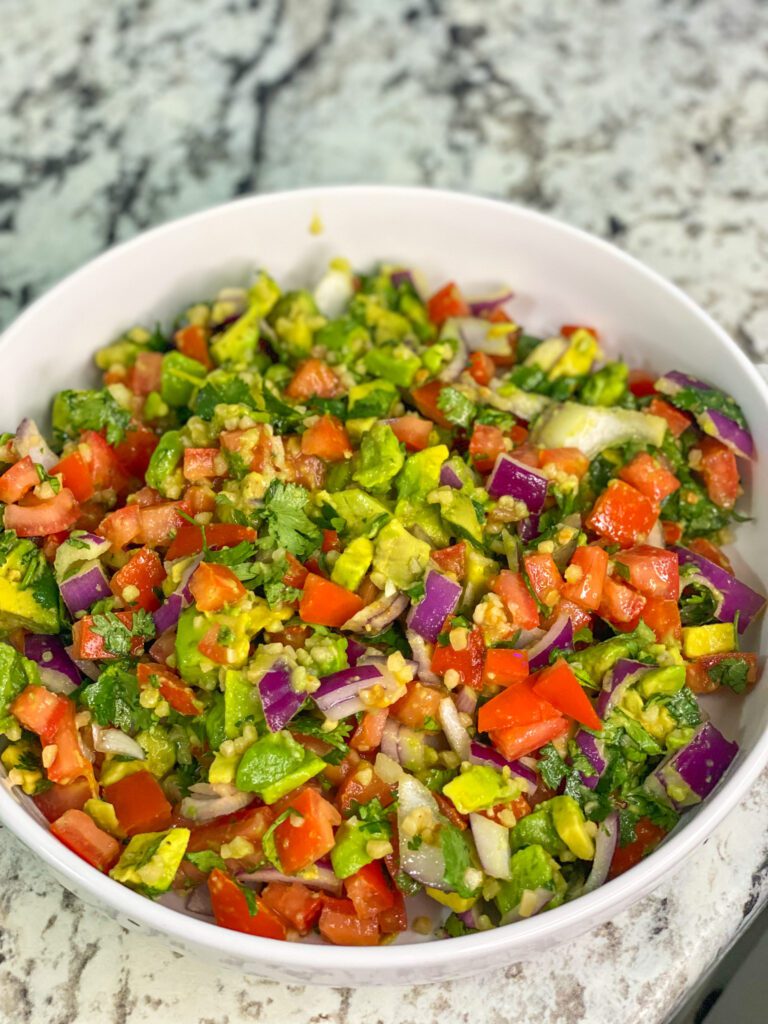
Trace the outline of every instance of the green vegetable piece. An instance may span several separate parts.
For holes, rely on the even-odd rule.
[[[370,342],[370,334],[365,327],[350,317],[345,316],[330,321],[321,326],[315,335],[315,344],[338,353],[348,362],[356,358],[363,352]]]
[[[494,560],[485,556],[470,546],[466,551],[465,588],[462,603],[462,609],[466,611],[472,611],[479,600],[489,590],[491,581],[498,573],[498,565]]]
[[[393,519],[381,530],[376,539],[372,578],[373,582],[383,590],[388,581],[399,589],[406,589],[424,576],[430,556],[431,550],[429,544],[415,537],[405,529],[398,520]]]
[[[342,552],[333,566],[331,574],[331,580],[351,591],[356,591],[361,583],[372,562],[374,550],[373,543],[368,538],[360,536],[354,539]]]
[[[546,801],[537,807],[534,811],[518,820],[510,832],[511,848],[515,851],[534,845],[540,846],[549,854],[554,857],[560,856],[565,850],[565,845],[554,825],[551,810],[551,801]]]
[[[300,559],[304,559],[321,544],[321,531],[308,517],[307,510],[310,499],[310,493],[300,485],[273,480],[264,496],[264,513],[270,538],[274,540],[277,547],[282,547]]]
[[[18,653],[14,647],[4,641],[0,641],[0,733],[4,733],[16,726],[16,720],[9,710],[10,705],[17,696],[30,684],[40,684],[39,672],[36,664]]]
[[[526,391],[511,381],[506,381],[493,391],[488,388],[478,388],[480,395],[487,395],[490,404],[495,408],[505,412],[511,413],[522,419],[532,422],[552,404],[552,400],[546,396]]]
[[[568,348],[568,341],[560,336],[541,340],[530,353],[524,361],[523,366],[537,368],[545,372],[549,372],[563,356]]]
[[[628,366],[622,362],[612,362],[590,375],[582,387],[579,395],[581,402],[587,405],[608,407],[617,404],[627,392],[628,384]]]
[[[244,364],[252,361],[254,356],[259,337],[260,323],[272,310],[280,295],[280,290],[276,283],[264,272],[260,272],[256,281],[248,291],[248,308],[237,320],[217,336],[210,346],[212,358],[218,364]]]
[[[316,627],[313,635],[306,640],[305,649],[309,654],[311,659],[311,667],[319,678],[344,669],[348,667],[347,649],[348,643],[344,636],[329,631],[322,627]]]
[[[48,787],[41,761],[41,748],[36,738],[24,737],[17,742],[11,743],[0,753],[0,761],[8,773],[15,769],[17,782],[26,795],[35,795]],[[9,715],[4,714],[0,710],[0,722],[7,717],[9,722],[6,728],[16,734],[17,730],[9,728],[14,725],[14,719]],[[0,731],[4,731],[2,724],[0,724]],[[19,733],[21,728],[17,726]]]
[[[384,492],[388,490],[393,479],[400,471],[404,463],[405,459],[400,443],[389,425],[385,424],[376,424],[363,436],[358,458],[357,468],[353,471],[353,479],[364,489],[375,492]]]
[[[121,441],[130,422],[130,414],[120,406],[110,391],[105,388],[100,390],[63,390],[56,395],[52,409],[52,423],[54,434],[58,440],[77,439],[84,430],[105,431],[108,443],[116,444]]]
[[[403,388],[410,387],[418,370],[421,366],[421,359],[407,346],[402,344],[397,346],[372,348],[366,355],[364,361],[366,369],[370,374],[381,377]]]
[[[633,632],[614,637],[569,656],[567,660],[589,678],[595,686],[601,685],[604,674],[620,659],[634,660],[656,643],[655,633],[642,622]]]
[[[148,771],[158,778],[164,777],[174,766],[176,762],[176,747],[167,730],[155,722],[150,728],[141,732],[136,736],[136,740],[146,753],[145,763]]]
[[[548,378],[552,381],[564,378],[580,377],[586,375],[590,370],[593,364],[602,354],[596,338],[591,332],[585,329],[579,329],[572,334],[565,351],[549,371]]]
[[[152,712],[139,704],[139,691],[136,674],[129,661],[114,661],[101,671],[97,680],[86,685],[80,692],[80,701],[89,710],[97,724],[104,727],[112,725],[132,734],[139,729],[148,729],[152,723]]]
[[[317,497],[329,505],[343,521],[345,533],[352,537],[359,536],[374,537],[385,522],[391,519],[392,512],[382,503],[362,490],[353,488],[332,493],[320,492]]]
[[[388,834],[383,831],[379,832],[372,831],[369,826],[353,817],[343,822],[335,835],[335,844],[330,854],[331,861],[336,877],[344,879],[350,877],[367,864],[371,863],[375,858],[367,852],[368,843],[372,840],[388,839]]]
[[[119,838],[124,836],[119,824],[114,806],[106,801],[99,798],[90,798],[85,803],[83,807],[84,812],[89,815],[98,827],[110,834]]]
[[[534,446],[547,448],[568,447],[577,447],[591,460],[605,449],[633,442],[661,447],[668,426],[663,418],[643,412],[618,408],[605,409],[573,402],[554,403],[545,410],[537,421],[530,435],[530,441]]]
[[[568,795],[562,795],[551,799],[550,803],[553,822],[559,836],[574,855],[583,860],[593,860],[595,853],[595,843],[586,827],[586,821],[583,813],[579,805],[574,798]]]
[[[205,733],[210,749],[217,751],[226,738],[224,695],[220,692],[216,692],[211,695],[211,703],[204,715],[204,725]]]
[[[659,694],[669,695],[677,692],[685,685],[686,673],[684,665],[673,665],[648,671],[641,676],[636,687],[639,693],[646,699]]]
[[[145,420],[151,422],[162,419],[168,416],[170,412],[170,408],[166,402],[164,402],[159,392],[153,391],[147,395],[142,411],[142,415]]]
[[[389,380],[378,379],[356,385],[350,388],[348,395],[348,412],[350,418],[357,419],[373,418],[378,419],[388,417],[400,397],[396,388]]]
[[[185,853],[191,834],[187,828],[173,828],[163,832],[138,834],[132,837],[114,868],[109,872],[110,877],[148,895],[156,895],[165,892],[170,888]]]
[[[441,467],[448,458],[449,451],[446,445],[443,444],[427,448],[408,457],[397,481],[397,491],[400,501],[409,501],[417,504],[425,502],[429,493],[438,487]],[[399,518],[401,512],[395,511]]]
[[[448,486],[444,486],[437,489],[430,497],[431,501],[436,504],[443,520],[448,526],[452,534],[460,538],[466,539],[478,546],[482,546],[484,541],[483,524],[478,515],[478,507],[468,495]]]
[[[182,444],[180,432],[173,430],[163,434],[151,457],[145,476],[146,482],[149,486],[154,488],[166,497],[178,497],[183,481],[181,474],[176,472],[180,465],[184,449]],[[174,480],[174,475],[179,478]]]
[[[519,783],[507,779],[497,770],[489,766],[475,765],[462,772],[444,787],[443,792],[454,804],[460,813],[467,814],[483,809],[487,809],[515,799],[520,795],[521,787]]]
[[[246,750],[241,759],[237,770],[236,781],[237,788],[245,792],[255,792],[269,805],[323,771],[325,762],[298,743],[287,731],[264,736]]]
[[[213,623],[193,605],[182,611],[178,622],[175,648],[178,671],[185,681],[212,689],[216,684],[218,676],[217,666],[203,655],[198,649],[198,645]]]
[[[456,426],[468,429],[477,413],[477,407],[473,401],[458,389],[448,386],[442,389],[438,398],[437,405],[448,421]]]
[[[224,673],[224,726],[226,738],[233,739],[241,735],[244,724],[248,721],[259,722],[263,721],[263,715],[258,688],[251,683],[241,671],[226,669]]]
[[[315,333],[327,322],[319,312],[313,296],[308,291],[300,290],[286,293],[276,302],[267,319],[276,336],[272,343],[281,358],[288,362],[294,362],[309,355],[313,345]]]
[[[499,882],[500,889],[495,899],[499,912],[503,915],[519,908],[524,894],[542,888],[552,891],[554,895],[547,908],[555,906],[562,902],[567,887],[558,864],[542,846],[534,844],[518,851],[512,857],[510,863],[511,876],[509,880]]]
[[[99,777],[99,782],[102,787],[107,787],[133,774],[148,770],[147,763],[143,760],[120,760],[113,758],[105,761],[102,767]]]
[[[199,362],[186,356],[182,352],[172,351],[163,356],[161,375],[161,396],[163,401],[172,407],[179,408],[189,405],[192,395],[202,384],[207,374],[206,368]]]
[[[54,574],[41,549],[30,539],[18,539],[13,531],[5,531],[0,536],[0,629],[8,631],[18,628],[24,628],[35,633],[54,634],[59,632],[61,624],[58,588]]]

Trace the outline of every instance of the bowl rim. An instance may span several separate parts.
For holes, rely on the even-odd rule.
[[[393,984],[399,971],[411,978],[418,969],[458,967],[471,956],[507,948],[511,954],[536,940],[556,940],[571,928],[588,930],[590,917],[601,922],[614,904],[622,910],[650,892],[707,838],[749,788],[768,761],[768,731],[762,735],[734,774],[703,804],[698,814],[648,857],[624,874],[590,893],[539,916],[483,932],[448,939],[373,947],[350,947],[300,942],[280,942],[233,931],[156,903],[106,876],[70,851],[12,797],[5,785],[0,785],[0,820],[28,847],[66,880],[135,922],[187,944],[212,949],[235,960],[278,965],[287,971],[318,973],[330,968],[368,976],[377,969]],[[232,207],[318,201],[350,193],[379,198],[417,200],[424,203],[449,203],[472,210],[489,208],[513,214],[522,221],[557,229],[563,236],[597,248],[665,292],[719,338],[725,348],[762,395],[768,413],[768,386],[758,370],[720,325],[677,286],[629,254],[601,238],[550,215],[510,202],[456,191],[413,186],[364,184],[297,188],[238,198],[162,223],[100,254],[53,285],[15,318],[0,335],[0,350],[32,321],[98,267],[118,261],[125,253],[181,228],[204,224]]]

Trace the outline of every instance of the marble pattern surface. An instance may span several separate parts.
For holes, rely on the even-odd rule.
[[[310,184],[373,181],[429,185],[479,192],[535,206],[612,240],[680,284],[730,331],[753,358],[768,359],[768,7],[759,0],[555,0],[545,5],[517,0],[252,0],[111,0],[3,0],[0,45],[0,327],[49,285],[108,246],[157,223],[238,195]],[[621,1021],[660,1024],[678,999],[768,898],[768,773],[673,879],[631,911],[533,966],[511,966],[500,976],[404,990],[302,989],[249,979],[170,953],[158,939],[142,939],[78,903],[3,829],[0,837],[0,1021],[46,1024],[146,1024],[162,1021],[382,1024],[451,1020],[493,1024],[514,1020],[561,1024]]]

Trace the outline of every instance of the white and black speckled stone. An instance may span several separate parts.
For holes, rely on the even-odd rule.
[[[373,181],[426,184],[479,192],[530,204],[611,239],[679,283],[729,330],[753,357],[768,358],[768,7],[759,0],[602,0],[537,4],[514,0],[261,0],[116,0],[108,5],[82,0],[4,0],[0,59],[0,182],[0,325],[56,280],[106,247],[154,224],[246,192],[322,183]],[[0,1021],[42,1024],[146,1024],[163,1021],[378,1024],[442,1021],[661,1024],[677,1000],[768,897],[767,774],[676,877],[630,912],[535,965],[511,966],[503,975],[435,987],[362,991],[299,989],[211,970],[88,910],[60,888],[13,838],[0,829]]]

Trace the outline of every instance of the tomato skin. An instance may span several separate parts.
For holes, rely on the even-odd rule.
[[[294,874],[314,863],[330,851],[334,843],[333,828],[341,824],[341,816],[334,806],[326,800],[314,789],[308,787],[296,794],[290,794],[276,805],[275,810],[278,816],[290,807],[301,816],[301,822],[295,823],[290,817],[275,828],[274,838],[279,859],[285,873]]]
[[[320,359],[310,358],[299,365],[292,379],[286,389],[287,397],[298,400],[316,396],[323,398],[330,398],[339,393],[341,386],[338,378],[332,369]]]
[[[364,607],[364,602],[358,595],[314,573],[309,573],[305,581],[299,606],[299,615],[304,622],[330,627],[339,627]]]
[[[516,726],[523,726],[559,718],[562,714],[551,702],[534,691],[534,683],[537,677],[535,676],[512,684],[480,707],[477,720],[478,730],[482,732],[489,732]]]
[[[709,497],[717,506],[731,509],[742,492],[736,457],[732,451],[719,441],[711,437],[706,437],[701,439],[697,446],[701,453],[701,462],[693,467],[702,477]]]
[[[176,332],[174,339],[178,351],[190,358],[195,359],[209,370],[213,369],[213,364],[209,350],[207,332],[201,325],[191,324]]]
[[[626,566],[629,572],[629,585],[647,597],[671,599],[677,600],[679,593],[679,560],[676,552],[646,544],[627,549],[616,553],[613,560]]]
[[[246,897],[234,879],[218,868],[214,868],[208,878],[208,885],[215,918],[217,925],[233,930],[272,939],[286,940],[286,928],[282,921],[264,901],[261,897],[254,894],[253,898],[258,911],[251,916]]]
[[[143,480],[153,452],[159,442],[159,437],[154,431],[142,424],[126,431],[125,437],[115,448],[115,454],[120,464],[131,477],[139,480]]]
[[[390,420],[389,424],[398,440],[405,445],[409,451],[420,451],[428,446],[431,433],[434,428],[432,422],[413,413],[408,413],[400,417]]]
[[[324,904],[322,895],[313,891],[300,882],[292,883],[271,882],[261,891],[261,899],[267,906],[301,935],[305,935],[311,930],[318,920]]]
[[[637,620],[645,606],[646,598],[615,578],[608,576],[605,581],[598,611],[599,616],[612,623],[629,623]]]
[[[51,741],[58,748],[54,761],[46,770],[49,781],[67,785],[80,778],[86,778],[93,796],[97,791],[91,763],[83,752],[76,724],[76,709],[74,704],[68,700],[63,716]]]
[[[485,655],[485,645],[482,632],[478,626],[469,631],[466,649],[455,651],[450,644],[443,646],[437,645],[434,650],[431,662],[431,670],[442,677],[448,670],[453,670],[458,673],[461,682],[476,690],[481,690],[483,683],[483,667]]]
[[[557,597],[563,586],[564,581],[551,554],[543,553],[532,553],[524,556],[523,562],[526,574],[537,597],[541,602],[551,607],[556,601]]]
[[[394,904],[389,908],[380,911],[377,919],[380,932],[384,935],[391,935],[406,931],[408,927],[408,917],[403,894],[396,887],[391,890]]]
[[[68,455],[63,457],[51,470],[51,476],[62,474],[63,486],[70,489],[78,502],[83,502],[89,500],[95,492],[92,478],[88,468],[79,450],[75,449]]]
[[[483,681],[485,685],[507,686],[527,677],[528,673],[528,652],[511,649],[497,648],[490,648],[486,653],[483,674]]]
[[[25,728],[37,734],[44,745],[53,744],[56,733],[72,703],[67,698],[47,690],[45,686],[29,685],[17,696],[10,706],[10,710]]]
[[[110,542],[115,549],[121,550],[138,537],[141,529],[140,516],[140,507],[136,505],[128,505],[108,514],[100,523],[97,529],[99,534]]]
[[[535,599],[526,586],[524,579],[521,573],[503,569],[491,584],[491,590],[500,597],[514,626],[521,629],[533,629],[539,626],[539,614]]]
[[[617,845],[612,860],[608,876],[609,880],[619,876],[637,864],[659,844],[666,834],[667,830],[653,823],[646,817],[641,817],[635,827],[636,837],[635,841],[624,846]]]
[[[533,693],[551,703],[559,712],[570,717],[590,729],[600,731],[603,726],[588,697],[568,663],[560,658],[551,665],[537,673],[534,677]]]
[[[269,806],[249,807],[201,825],[185,822],[191,833],[188,848],[188,852],[198,852],[208,850],[219,852],[222,845],[230,843],[239,836],[246,839],[254,846],[254,854],[239,861],[243,866],[256,867],[262,859],[262,838],[276,816],[274,811]],[[183,862],[184,871],[179,873],[195,881],[201,881],[204,876],[189,862]]]
[[[638,369],[629,370],[629,389],[631,393],[637,397],[645,397],[656,394],[655,383],[657,378],[646,371]]]
[[[609,559],[604,549],[596,545],[588,545],[581,547],[577,547],[573,555],[569,566],[565,573],[565,582],[561,590],[562,596],[589,611],[596,611],[600,604],[605,582]]]
[[[147,351],[139,353],[133,366],[129,371],[127,377],[127,382],[130,389],[135,395],[145,396],[154,391],[160,391],[162,371],[163,356],[161,352]]]
[[[356,915],[361,919],[377,918],[382,911],[390,910],[395,904],[395,898],[394,891],[389,887],[380,861],[373,861],[360,869],[353,875],[345,880],[345,889],[354,906]]]
[[[108,871],[119,859],[121,849],[120,844],[116,839],[98,827],[88,815],[79,809],[69,809],[50,825],[50,831],[66,846],[98,870]]]
[[[431,558],[441,571],[445,573],[451,573],[460,580],[464,578],[466,566],[466,553],[467,547],[465,541],[461,541],[456,544],[446,548],[432,551]]]
[[[665,498],[680,488],[680,481],[656,459],[646,452],[641,452],[620,470],[619,478],[634,487],[657,505],[661,504]]]
[[[438,403],[439,396],[446,385],[440,381],[436,380],[411,390],[411,396],[419,412],[428,419],[447,429],[451,429],[453,426],[440,409]]]
[[[576,603],[562,597],[559,603],[543,625],[548,628],[552,625],[558,616],[562,614],[567,616],[571,620],[574,631],[575,632],[584,627],[591,628],[593,620],[593,615],[588,611]]]
[[[613,480],[599,497],[586,520],[586,526],[595,533],[624,547],[630,547],[634,544],[641,542],[647,537],[657,518],[657,509],[649,499],[635,488],[621,480]]]
[[[469,453],[475,467],[480,473],[488,473],[492,470],[498,456],[506,451],[505,437],[501,429],[496,426],[480,424],[475,424],[469,446]]]
[[[391,706],[390,710],[393,717],[408,727],[423,730],[427,717],[437,721],[439,705],[445,695],[444,691],[431,687],[426,686],[417,680],[408,684],[406,694]]]
[[[615,623],[616,628],[623,632],[630,631],[636,627],[638,621],[642,621],[653,630],[659,643],[665,643],[670,637],[678,642],[682,642],[682,627],[677,599],[667,599],[647,597],[645,605],[638,619],[626,624]]]
[[[658,396],[654,396],[646,409],[650,414],[658,416],[666,420],[669,429],[675,438],[679,437],[692,425],[692,420],[689,416]]]
[[[686,544],[692,550],[701,555],[733,575],[733,566],[728,558],[721,549],[709,540],[705,538],[695,538]]]
[[[158,554],[146,548],[142,548],[132,554],[127,564],[117,571],[110,581],[110,588],[115,595],[126,601],[127,605],[132,608],[141,608],[148,611],[154,611],[160,607],[161,602],[153,589],[161,585],[167,575]],[[126,600],[125,592],[128,587],[136,588],[139,594],[131,600]]]
[[[368,752],[377,749],[380,745],[385,725],[389,714],[389,709],[385,708],[377,710],[365,712],[359,724],[350,739],[349,743],[352,748],[362,752]]]
[[[157,685],[161,695],[175,711],[183,715],[194,716],[200,713],[203,709],[203,705],[197,700],[194,690],[183,682],[178,675],[168,668],[155,663],[140,662],[137,666],[137,679],[140,689],[150,685]]]
[[[144,507],[139,510],[140,534],[143,543],[150,547],[165,547],[171,542],[174,535],[186,522],[183,514],[189,515],[189,509],[183,501],[175,501]]]
[[[7,504],[11,504],[17,502],[26,494],[39,484],[40,480],[35,465],[29,456],[26,456],[13,465],[0,476],[0,501]]]
[[[324,901],[324,907],[319,920],[319,929],[322,936],[328,941],[336,945],[357,946],[378,945],[380,936],[378,924],[375,918],[359,919],[354,912],[354,905],[351,900],[334,900],[334,905],[330,905],[330,900],[326,897]],[[337,905],[348,904],[349,909],[348,913]]]
[[[493,730],[489,735],[492,743],[501,754],[508,760],[513,760],[536,751],[545,744],[567,733],[570,727],[569,719],[560,716],[555,718],[532,723]]]
[[[243,541],[252,541],[256,539],[256,530],[250,527],[233,524],[214,523],[205,527],[205,535],[208,545],[212,549],[217,549],[234,546]],[[170,561],[202,552],[203,548],[203,531],[202,527],[184,522],[179,528],[167,552],[166,558]]]
[[[14,530],[19,537],[42,537],[62,532],[71,528],[77,520],[79,512],[79,506],[72,493],[68,488],[62,487],[56,495],[44,501],[31,501],[31,495],[27,500],[28,504],[6,504],[4,515],[4,525],[7,530]]]
[[[431,296],[427,302],[427,313],[431,322],[440,327],[447,319],[470,316],[471,312],[470,307],[463,298],[460,291],[454,282],[449,282]]]
[[[491,357],[484,353],[480,352],[474,352],[470,354],[469,367],[469,374],[480,386],[487,386],[495,375],[496,367]]]
[[[53,822],[67,811],[71,809],[81,810],[86,802],[92,795],[90,784],[86,778],[79,778],[66,785],[52,784],[50,788],[33,797],[35,805],[49,822]]]
[[[172,808],[155,777],[147,771],[142,771],[131,774],[104,788],[104,798],[113,805],[121,828],[129,837],[144,832],[160,831],[171,826],[172,818]]]
[[[341,551],[342,547],[340,539],[337,531],[332,529],[323,529],[322,534],[322,543],[321,548],[324,554],[332,551]]]
[[[112,659],[118,656],[106,650],[104,638],[94,631],[94,623],[93,616],[87,614],[75,622],[72,627],[73,641],[73,657],[77,660],[91,660]],[[140,636],[132,636],[130,642],[130,652],[132,657],[137,657],[144,651],[145,638]],[[128,629],[132,629],[134,613],[130,611],[115,611],[115,615]]]
[[[119,491],[126,483],[124,474],[118,461],[115,450],[99,432],[89,430],[82,433],[78,449],[87,465],[96,491],[111,487]]]
[[[183,474],[185,479],[190,482],[213,479],[227,475],[227,469],[226,464],[218,448],[185,448],[183,456]]]
[[[585,475],[589,467],[589,460],[578,448],[568,447],[549,449],[540,449],[539,454],[539,463],[541,467],[554,466],[563,473],[580,478]]]
[[[222,564],[201,562],[190,579],[189,588],[199,611],[218,611],[227,605],[237,602],[248,592],[236,575],[229,567]]]
[[[329,414],[325,414],[303,433],[301,440],[301,446],[303,454],[317,456],[329,462],[340,461],[352,456],[353,451],[349,436],[344,426],[338,418]]]

